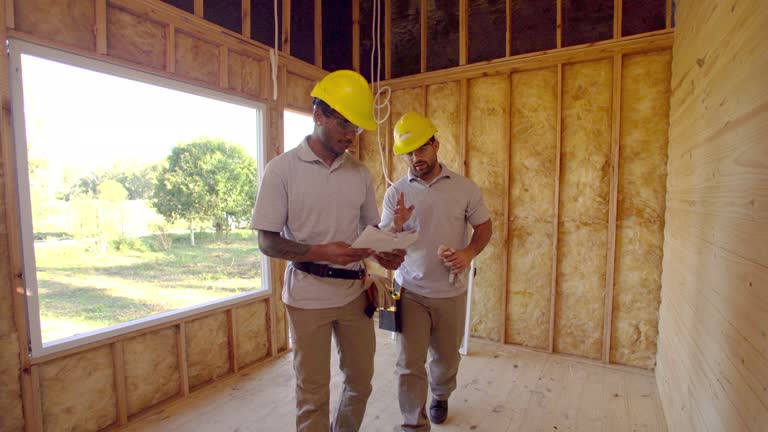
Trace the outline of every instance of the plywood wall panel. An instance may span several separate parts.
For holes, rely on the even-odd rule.
[[[179,327],[174,326],[128,339],[123,343],[128,414],[132,415],[165,400],[177,395],[181,392],[176,340]]]
[[[183,77],[207,83],[211,85],[218,85],[219,79],[219,49],[216,45],[179,31],[175,31],[175,70],[177,74]]]
[[[393,129],[396,123],[405,113],[414,111],[425,115],[426,111],[424,96],[424,89],[421,87],[416,87],[393,91],[390,99],[391,109],[390,115],[391,123]],[[409,168],[401,156],[393,156],[391,167],[391,180],[394,182],[406,175]],[[390,139],[390,143],[393,144],[393,130],[389,128]],[[392,151],[390,146],[389,152]]]
[[[507,297],[506,342],[548,349],[552,274],[552,256],[555,184],[557,168],[557,68],[512,74],[512,93],[510,179],[510,237]]]
[[[271,89],[263,89],[264,76],[263,75],[267,70],[267,66],[264,61],[258,59],[251,56],[240,54],[236,52],[230,51],[228,55],[228,85],[230,89],[255,97],[266,97],[266,93],[271,93]]]
[[[560,205],[555,342],[555,351],[600,359],[602,344],[608,227],[611,132],[610,112],[612,81],[612,62],[608,60],[566,65],[563,69],[563,123],[561,161]]]
[[[107,46],[109,55],[159,70],[165,70],[166,54],[166,29],[165,25],[114,7],[109,7],[107,11]]]
[[[755,0],[732,4],[710,0],[677,2],[675,44],[673,48],[672,65],[668,174],[658,356],[656,376],[665,413],[672,430],[764,430],[768,420],[768,341],[765,324],[768,320],[768,204],[768,89],[765,85],[765,72],[768,68],[768,52],[765,31],[768,26],[768,12],[763,2]]]
[[[312,111],[312,98],[310,94],[316,82],[294,74],[288,73],[287,75],[286,92],[286,106],[303,110],[304,111]]]
[[[382,129],[379,131],[364,131],[360,138],[359,154],[359,158],[366,166],[370,170],[372,181],[376,194],[377,202],[380,210],[382,210],[383,199],[387,188],[389,186],[385,178],[385,169],[387,170],[386,175],[391,176],[389,168],[389,160],[394,155],[387,155],[392,144],[392,137],[385,124],[378,126]],[[395,180],[390,177],[391,182]],[[388,142],[385,141],[389,138]]]
[[[622,59],[620,152],[619,158],[617,229],[611,345],[611,362],[651,369],[655,363],[656,343],[658,335],[658,314],[660,299],[665,197],[671,63],[671,50],[627,56]]]
[[[189,383],[190,388],[196,387],[225,374],[230,370],[228,354],[228,335],[226,314],[222,313],[217,314],[202,318],[186,323],[186,342]]]
[[[438,157],[440,161],[453,171],[461,173],[463,168],[463,157],[460,139],[461,129],[460,112],[460,83],[456,81],[427,86],[427,102],[426,115],[435,125],[438,131],[436,135],[440,143],[440,147]]]
[[[0,418],[0,430],[6,430],[10,431],[23,430],[24,424],[22,409],[22,403],[19,374],[20,366],[18,352],[18,336],[12,332],[0,336],[0,405],[3,409],[3,414]],[[6,319],[11,320],[12,316],[9,310],[7,315],[3,315]],[[7,290],[9,294],[11,290]]]
[[[504,329],[502,312],[503,294],[506,285],[507,235],[506,213],[509,153],[509,118],[510,79],[507,74],[471,80],[469,84],[469,98],[467,138],[467,174],[482,188],[486,205],[488,206],[494,226],[494,234],[489,244],[480,256],[474,260],[477,270],[472,301],[471,322],[471,335],[500,340]]]
[[[269,352],[268,311],[266,301],[259,301],[240,307],[234,309],[236,327],[237,325],[236,335],[237,357],[238,367],[242,367],[256,362],[266,357]]]
[[[106,427],[116,422],[117,418],[116,399],[114,379],[113,358],[110,346],[103,346],[98,348],[48,362],[40,366],[40,389],[42,404],[44,431],[95,431]]]
[[[15,12],[15,28],[42,38],[62,43],[86,50],[94,50],[96,45],[94,30],[96,21],[94,4],[94,0],[14,0]]]

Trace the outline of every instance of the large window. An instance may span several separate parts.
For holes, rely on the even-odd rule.
[[[137,71],[18,41],[11,41],[12,102],[20,216],[32,355],[43,355],[258,296],[270,288],[267,262],[261,259],[255,236],[248,227],[264,159],[263,106],[254,102]]]

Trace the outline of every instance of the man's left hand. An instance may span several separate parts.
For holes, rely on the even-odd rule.
[[[453,274],[459,274],[465,270],[470,264],[475,255],[470,250],[466,249],[456,250],[451,249],[439,255],[447,265],[449,265]]]
[[[404,260],[406,254],[405,250],[397,249],[390,252],[383,252],[375,253],[373,256],[378,263],[383,267],[389,270],[397,270]]]

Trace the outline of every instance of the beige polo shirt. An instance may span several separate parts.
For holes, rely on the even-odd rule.
[[[251,229],[281,232],[283,237],[304,244],[314,245],[340,241],[351,244],[367,225],[378,225],[379,217],[375,194],[369,170],[355,158],[346,153],[336,159],[330,168],[310,149],[306,138],[299,146],[271,160],[266,167],[253,213]],[[315,309],[342,306],[356,298],[363,290],[362,281],[356,281],[317,277],[295,269],[289,265],[286,269],[282,298],[285,303],[298,308]],[[354,263],[342,268],[361,269],[361,263]]]
[[[443,245],[457,249],[463,249],[469,242],[470,225],[476,226],[489,220],[490,214],[483,200],[481,189],[471,180],[448,169],[441,163],[441,173],[428,184],[411,173],[394,184],[386,191],[381,226],[390,226],[399,195],[403,193],[406,206],[415,205],[415,209],[403,230],[417,230],[419,234],[418,240],[408,249],[404,262],[396,272],[395,278],[403,287],[423,296],[437,298],[445,298],[459,295],[467,289],[466,272],[451,283],[449,270],[437,254],[438,246]]]

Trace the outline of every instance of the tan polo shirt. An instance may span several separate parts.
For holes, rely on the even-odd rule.
[[[367,225],[379,225],[379,215],[374,191],[369,170],[355,158],[346,153],[336,159],[330,168],[310,149],[306,138],[299,146],[273,159],[267,164],[258,195],[251,223],[251,229],[281,232],[283,237],[300,243],[312,245],[341,241],[351,244]],[[353,300],[363,289],[361,281],[356,281],[317,277],[295,269],[289,265],[286,269],[282,298],[285,303],[298,308],[315,309],[342,306]],[[354,263],[342,268],[361,269],[361,263]]]
[[[408,249],[404,262],[396,272],[395,278],[403,287],[423,296],[437,298],[445,298],[459,295],[467,289],[466,273],[455,278],[453,283],[449,283],[449,270],[437,254],[438,246],[443,245],[457,249],[463,249],[469,242],[470,225],[476,226],[489,220],[490,214],[483,200],[481,189],[471,180],[448,169],[441,163],[441,173],[428,184],[411,173],[394,184],[386,191],[381,226],[390,226],[400,193],[404,194],[405,205],[415,205],[415,209],[403,230],[417,230],[419,234],[418,240]]]

